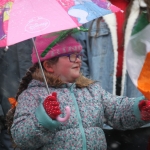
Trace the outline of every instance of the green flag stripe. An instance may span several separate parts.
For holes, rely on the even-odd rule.
[[[146,27],[149,23],[147,15],[148,14],[144,12],[143,11],[137,21],[137,23],[134,27],[132,32],[132,36],[133,35],[139,32]]]

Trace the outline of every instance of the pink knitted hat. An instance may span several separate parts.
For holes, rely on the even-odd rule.
[[[44,57],[41,57],[42,52],[53,42],[53,40],[57,38],[57,36],[52,36],[50,37],[43,35],[36,37],[35,44],[37,48],[37,49],[40,59],[41,62],[60,55],[63,54],[75,52],[79,52],[83,49],[82,48],[81,44],[76,41],[72,36],[69,36],[61,41],[61,42],[58,43],[53,47],[52,48]],[[33,47],[32,58],[32,63],[34,64],[38,62],[38,59],[36,55],[35,49]]]

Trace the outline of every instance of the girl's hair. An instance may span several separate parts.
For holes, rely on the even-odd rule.
[[[27,89],[28,85],[31,81],[33,79],[38,80],[44,82],[43,76],[42,75],[41,70],[38,63],[36,64],[35,64],[30,68],[29,69],[26,73],[24,77],[23,77],[18,89],[18,91],[15,98],[17,102],[19,96],[23,91]],[[60,86],[65,83],[58,77],[54,76],[54,75],[47,72],[46,71],[42,64],[43,69],[48,85],[56,87],[60,87]],[[11,136],[11,131],[10,131],[13,121],[15,110],[17,108],[11,108],[8,112],[6,116],[6,124],[8,131],[8,132]],[[76,81],[76,86],[79,88],[86,87],[91,84],[95,82],[85,77],[80,74],[80,76]],[[48,59],[48,63],[53,64],[55,64],[58,60],[60,58],[56,57],[49,60]],[[15,148],[17,147],[12,137],[13,147]]]

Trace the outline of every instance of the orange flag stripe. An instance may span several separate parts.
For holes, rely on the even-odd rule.
[[[150,52],[148,53],[147,53],[145,61],[142,69],[139,76],[137,83],[138,87],[137,87],[142,93],[146,98],[150,100]]]

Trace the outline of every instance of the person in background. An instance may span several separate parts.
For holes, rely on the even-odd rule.
[[[138,90],[133,84],[126,70],[125,58],[126,48],[133,28],[136,23],[136,20],[139,16],[142,11],[146,12],[149,20],[150,18],[150,0],[110,0],[111,3],[117,6],[122,9],[125,13],[119,12],[114,14],[110,14],[103,17],[97,19],[84,25],[85,28],[89,29],[89,33],[83,33],[74,35],[78,41],[80,41],[83,47],[83,55],[82,62],[81,71],[85,76],[97,81],[99,81],[101,86],[107,91],[115,95],[115,94],[123,96],[131,97],[140,96],[142,95]],[[105,125],[104,126],[107,140],[108,144],[108,150],[134,150],[132,149],[141,150],[146,150],[148,145],[148,139],[150,135],[150,131],[149,125],[146,125],[147,128],[140,128],[135,130],[127,131],[107,130],[109,129],[113,129]],[[106,123],[108,122],[106,119]]]
[[[13,150],[11,139],[8,133],[7,132],[6,122],[5,119],[7,111],[10,109],[10,105],[8,99],[10,97],[15,96],[16,92],[17,92],[20,81],[23,76],[32,63],[31,60],[31,54],[33,45],[31,40],[26,40],[26,41],[18,43],[8,47],[8,49],[4,48],[0,48],[0,150]]]

